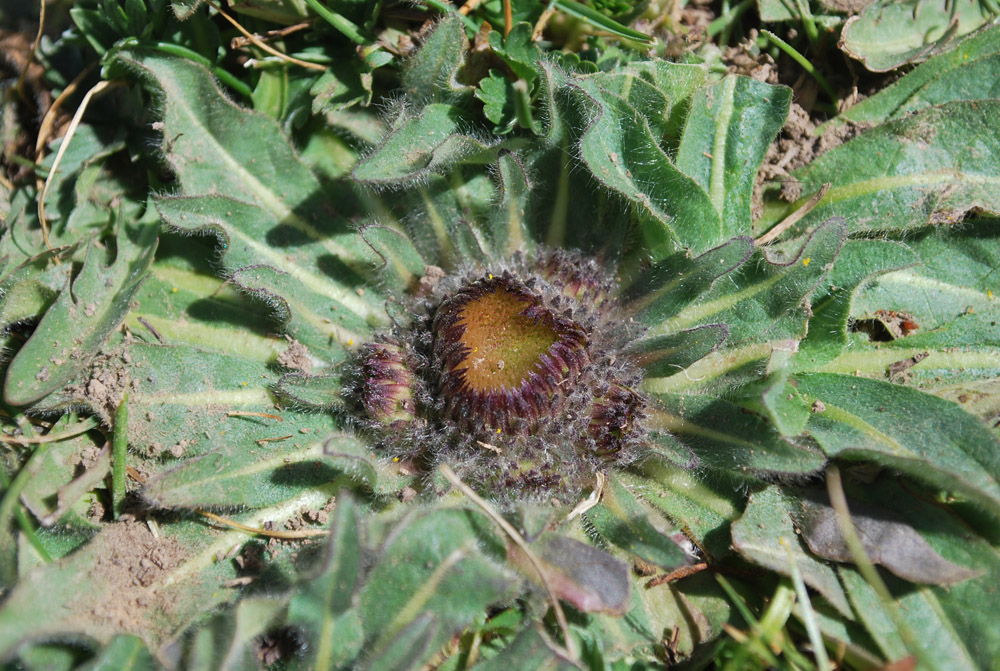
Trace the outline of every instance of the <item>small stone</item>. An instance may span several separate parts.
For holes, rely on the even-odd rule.
[[[823,413],[826,409],[826,405],[821,401],[817,400],[812,404],[811,408],[812,412],[817,413]]]

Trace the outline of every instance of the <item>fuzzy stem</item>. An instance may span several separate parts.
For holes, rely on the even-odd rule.
[[[126,493],[127,428],[128,414],[128,394],[126,390],[115,414],[112,443],[112,486],[113,516],[117,519],[123,512]]]

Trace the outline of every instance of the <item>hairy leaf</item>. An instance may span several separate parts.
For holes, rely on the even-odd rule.
[[[418,53],[407,62],[407,66],[402,76],[402,89],[415,101],[428,101],[443,102],[454,101],[458,96],[471,94],[471,87],[458,81],[458,73],[463,64],[468,45],[463,24],[458,15],[448,12],[427,37]]]
[[[855,123],[882,123],[891,119],[897,119],[917,110],[958,100],[972,100],[997,97],[998,78],[997,73],[1000,68],[1000,26],[990,26],[955,44],[947,52],[934,56],[889,86],[847,110],[837,118]],[[984,88],[984,82],[993,82],[992,88]]]
[[[690,559],[681,548],[662,530],[657,529],[651,522],[649,513],[629,490],[614,478],[610,478],[599,503],[585,513],[587,519],[604,539],[647,562],[668,570],[689,563]],[[661,529],[665,524],[665,520],[660,520]]]
[[[156,246],[157,226],[145,223],[133,233],[120,221],[118,230],[116,260],[108,266],[103,265],[101,252],[93,238],[88,248],[86,260],[78,275],[69,283],[42,319],[29,340],[9,365],[4,384],[4,398],[7,403],[18,406],[33,403],[62,388],[84,368],[113,330],[120,324],[152,261]],[[136,235],[134,243],[130,235]]]
[[[549,584],[558,598],[585,612],[601,612],[617,615],[624,614],[629,605],[630,597],[629,570],[627,565],[604,551],[593,546],[556,533],[546,533],[532,543],[531,548],[539,561]],[[541,581],[534,565],[518,547],[511,547],[510,552],[512,561],[520,568],[522,572],[540,586]]]
[[[877,72],[892,70],[908,63],[924,60],[931,54],[941,49],[951,40],[971,32],[988,21],[993,13],[977,0],[954,0],[950,2],[939,0],[907,0],[903,2],[888,0],[877,0],[859,15],[849,19],[842,29],[840,47],[853,57],[863,61],[868,69]]]
[[[997,183],[1000,141],[992,131],[1000,118],[1000,102],[987,100],[954,102],[924,109],[904,118],[881,125],[824,154],[807,166],[793,173],[807,195],[788,208],[789,212],[798,208],[826,183],[832,186],[811,210],[791,231],[800,232],[831,216],[838,215],[846,218],[850,233],[910,230],[926,226],[958,223],[972,208],[987,213],[1000,213]]]
[[[359,594],[359,609],[374,660],[381,660],[371,668],[398,668],[388,660],[405,660],[408,665],[420,664],[453,635],[472,622],[483,609],[508,597],[514,584],[508,573],[495,564],[480,550],[485,519],[477,513],[454,508],[412,512],[387,539]]]
[[[352,660],[360,651],[364,636],[360,620],[355,608],[356,592],[361,579],[362,561],[361,531],[358,510],[349,494],[342,490],[338,496],[325,557],[317,572],[304,582],[289,603],[288,623],[307,629],[314,643],[308,651],[313,668],[319,671],[328,671]]]
[[[487,141],[482,141],[463,132],[465,122],[460,108],[447,103],[430,103],[415,113],[404,110],[375,152],[358,162],[351,176],[360,183],[373,186],[407,185],[436,171],[442,171],[460,161],[487,163],[495,159],[496,152]]]
[[[752,476],[756,473],[806,474],[818,471],[825,462],[825,457],[805,441],[783,438],[773,426],[756,416],[725,400],[711,397],[655,394],[656,405],[651,412],[651,425],[676,435],[694,451],[701,465]]]
[[[807,429],[828,455],[851,459],[870,459],[904,472],[915,478],[956,492],[984,505],[990,511],[1000,510],[1000,456],[997,440],[971,416],[952,403],[916,390],[860,377],[820,373],[797,376],[798,390],[810,402],[817,400],[825,405],[824,411],[811,414]]]

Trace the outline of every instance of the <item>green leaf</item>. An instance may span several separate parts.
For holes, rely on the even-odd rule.
[[[533,242],[527,229],[527,206],[532,186],[522,162],[518,156],[509,152],[501,151],[498,158],[496,171],[497,185],[497,193],[494,199],[496,205],[492,210],[487,230],[491,233],[494,256],[501,258],[509,256],[519,250],[532,248]]]
[[[595,110],[593,119],[580,140],[580,155],[583,162],[593,175],[604,187],[622,196],[642,213],[660,224],[670,237],[697,251],[703,251],[721,242],[721,223],[708,195],[695,180],[678,169],[661,147],[648,122],[630,102],[613,93],[604,91],[599,86],[599,79],[585,78],[577,83],[584,108]]]
[[[945,52],[935,56],[908,73],[897,81],[842,113],[837,119],[858,123],[875,124],[902,117],[917,110],[958,100],[973,100],[997,97],[998,70],[1000,66],[1000,26],[990,26],[964,39]],[[993,82],[993,87],[984,87],[984,82]]]
[[[635,363],[644,368],[648,377],[665,377],[689,366],[719,348],[728,336],[728,327],[724,324],[709,324],[673,334],[638,341],[630,350],[630,355]]]
[[[763,382],[764,389],[760,396],[761,406],[764,413],[781,435],[788,437],[799,435],[803,430],[807,422],[811,409],[802,396],[789,380],[789,368],[782,366]],[[751,399],[747,406],[755,409],[757,399]],[[757,391],[752,384],[748,390]]]
[[[988,22],[996,12],[977,0],[954,0],[950,2],[939,0],[879,0],[845,23],[839,45],[849,55],[863,62],[870,71],[885,72],[909,63],[921,61],[942,48],[951,40],[969,33]]]
[[[96,659],[90,662],[84,667],[85,671],[151,671],[156,668],[153,658],[141,639],[135,636],[122,634],[115,637],[107,647],[100,652]]]
[[[289,25],[301,22],[310,18],[311,13],[307,4],[304,0],[234,0],[232,4],[233,11],[283,25]],[[182,0],[188,3],[200,4],[201,0]],[[173,0],[176,12],[176,7],[180,0]],[[181,18],[180,13],[177,18]]]
[[[406,660],[407,668],[419,666],[456,633],[473,622],[486,606],[504,601],[512,595],[513,582],[509,575],[495,564],[478,548],[483,547],[482,534],[488,530],[485,518],[473,511],[453,509],[433,509],[424,511],[415,511],[403,520],[379,550],[377,563],[373,566],[359,594],[359,610],[370,640],[371,659],[380,661],[374,668],[399,668],[389,660]],[[496,552],[496,540],[487,535],[487,548]]]
[[[731,527],[733,548],[748,560],[784,576],[790,576],[792,561],[797,566],[804,582],[818,592],[843,615],[851,617],[851,610],[845,594],[839,583],[836,571],[825,562],[817,559],[803,548],[790,515],[797,509],[798,501],[792,494],[772,485],[763,490],[751,494],[743,515]]]
[[[477,664],[473,668],[477,671],[506,671],[513,668],[543,671],[570,671],[579,667],[573,662],[562,657],[554,651],[550,641],[546,640],[536,628],[527,628],[520,631],[511,643],[502,649],[501,653]]]
[[[433,613],[424,613],[418,614],[409,622],[389,641],[368,658],[360,668],[366,671],[409,671],[422,666],[421,662],[429,657],[434,651],[430,646],[436,640],[440,640],[438,623]]]
[[[788,208],[789,213],[799,207],[825,184],[832,185],[816,206],[791,231],[800,232],[831,216],[840,215],[848,220],[850,233],[910,230],[930,225],[958,223],[972,208],[985,213],[1000,213],[1000,205],[997,173],[1000,160],[1000,141],[993,131],[1000,122],[1000,103],[992,100],[962,101],[924,109],[902,119],[879,126],[828,152],[792,175],[801,181],[804,197]]]
[[[292,408],[304,410],[320,410],[327,411],[341,408],[343,404],[340,394],[341,384],[341,377],[337,375],[309,375],[301,373],[290,373],[282,376],[276,385],[275,390]]]
[[[841,347],[835,334],[830,336],[832,351],[840,355],[830,361],[826,347],[804,347],[794,362],[800,369],[849,374],[885,379],[891,365],[916,357],[926,357],[893,380],[908,380],[922,389],[957,402],[987,422],[995,416],[1000,404],[1000,389],[996,382],[1000,374],[1000,340],[994,327],[1000,316],[1000,303],[994,298],[1000,291],[995,281],[1000,262],[997,228],[991,220],[972,219],[958,229],[937,230],[909,238],[909,246],[919,263],[881,276],[856,292],[851,304],[851,318],[859,321],[879,318],[879,311],[901,311],[919,328],[905,336],[886,342],[872,342],[862,333],[839,335],[848,345]],[[815,331],[812,325],[804,344],[809,344]],[[825,339],[817,337],[816,344]]]
[[[799,350],[793,365],[816,366],[831,360],[840,354],[848,344],[848,327],[854,299],[866,284],[871,282],[874,277],[895,270],[917,264],[921,258],[903,244],[886,241],[868,240],[849,240],[844,244],[829,277],[829,284],[816,293],[812,299],[812,317],[809,322],[809,332],[799,345]]]
[[[133,232],[121,221],[118,227],[116,260],[108,266],[104,265],[95,240],[91,240],[83,266],[77,276],[69,283],[39,323],[29,340],[9,365],[4,384],[4,398],[7,403],[18,406],[33,403],[60,389],[81,372],[113,330],[120,324],[152,261],[156,246],[157,225],[142,223]]]
[[[374,186],[387,186],[416,181],[432,172],[441,171],[460,161],[464,163],[487,163],[493,161],[497,152],[487,144],[462,132],[467,125],[459,108],[449,104],[431,103],[415,114],[404,110],[377,150],[357,163],[352,174],[353,178],[363,184]]]
[[[191,17],[203,3],[205,0],[171,0],[170,4],[175,15],[179,20],[183,21]]]
[[[114,62],[139,76],[159,98],[164,141],[162,149],[179,182],[182,195],[160,198],[156,207],[165,221],[181,231],[209,230],[219,236],[225,251],[222,264],[239,285],[265,299],[285,322],[285,328],[308,345],[313,352],[335,360],[344,354],[338,344],[361,338],[363,323],[379,323],[383,319],[381,307],[371,298],[360,297],[348,285],[360,281],[356,273],[368,270],[369,250],[346,222],[332,215],[336,210],[322,193],[319,182],[295,154],[277,123],[263,114],[242,109],[226,99],[203,66],[143,50],[119,51]]]
[[[77,499],[66,496],[75,490],[69,486],[78,474],[78,467],[83,463],[91,470],[97,471],[88,479],[93,485],[107,474],[109,451],[98,452],[104,441],[95,444],[95,437],[88,434],[88,430],[95,428],[99,423],[93,417],[78,422],[75,415],[63,415],[46,433],[48,449],[35,451],[25,467],[32,475],[20,493],[21,500],[34,516],[45,526],[51,526]],[[89,455],[98,454],[86,460],[81,457],[86,450]],[[77,497],[82,496],[83,491],[78,491]]]
[[[912,484],[898,481],[894,476],[883,476],[869,486],[853,487],[848,492],[874,505],[891,510],[903,517],[945,560],[987,572],[978,578],[946,587],[913,585],[886,573],[881,574],[897,601],[898,612],[935,667],[942,670],[991,668],[1000,653],[1000,636],[990,615],[989,605],[993,587],[1000,578],[1000,563],[995,547],[969,530],[968,523],[955,515],[953,511],[921,493],[912,491]],[[841,567],[837,571],[859,618],[887,657],[894,658],[907,654],[897,627],[890,622],[876,594],[854,570]]]
[[[693,179],[709,197],[720,223],[718,231],[699,248],[703,249],[735,236],[749,234],[751,227],[751,201],[758,169],[773,140],[787,117],[791,99],[791,90],[786,87],[770,85],[747,77],[728,76],[721,82],[700,90],[694,95],[675,162],[678,168]]]
[[[584,514],[586,518],[604,539],[647,562],[668,570],[690,563],[690,559],[681,547],[651,523],[648,512],[634,495],[614,477],[610,477],[599,503]],[[660,520],[660,527],[664,526],[665,520]]]
[[[0,659],[7,659],[27,642],[86,638],[105,645],[126,628],[143,632],[143,639],[152,650],[176,636],[195,619],[239,596],[238,591],[221,587],[238,575],[234,561],[216,561],[217,552],[223,555],[246,542],[244,531],[228,530],[207,534],[201,521],[183,520],[160,526],[155,536],[146,523],[129,520],[104,526],[87,544],[55,562],[34,569],[31,580],[21,580],[0,605]],[[323,507],[329,495],[306,491],[280,505],[236,517],[243,524],[258,527],[268,520],[279,526],[301,515],[302,509]],[[282,602],[268,599],[279,609]],[[79,617],[81,611],[88,612],[88,617]]]
[[[643,273],[625,291],[623,301],[630,312],[635,312],[638,319],[650,326],[654,326],[675,315],[694,302],[711,288],[716,279],[729,273],[749,259],[753,251],[753,241],[747,237],[737,237],[692,259],[687,252],[680,252],[659,262]]]
[[[232,610],[220,613],[205,625],[197,629],[188,641],[185,667],[194,671],[239,671],[250,668],[257,664],[259,638],[279,617],[285,606],[283,600],[260,596],[243,598]]]
[[[317,572],[307,577],[289,603],[288,624],[306,628],[313,642],[308,651],[312,666],[317,671],[329,671],[351,661],[360,652],[364,637],[360,620],[354,606],[356,591],[361,579],[362,553],[359,511],[349,493],[341,491],[338,496],[325,557]]]
[[[629,608],[631,590],[628,565],[604,551],[593,546],[559,534],[547,532],[531,543],[531,549],[535,554],[550,586],[558,598],[587,613],[605,613],[617,616],[623,615]],[[512,562],[519,567],[523,574],[541,587],[541,582],[536,566],[526,558],[522,550],[512,548],[510,552]]]
[[[920,264],[882,277],[859,295],[854,304],[853,317],[871,316],[878,309],[905,311],[920,326],[917,331],[882,345],[889,348],[931,348],[941,350],[964,348],[981,351],[988,357],[991,348],[1000,347],[1000,334],[994,324],[1000,316],[1000,281],[995,277],[1000,265],[1000,235],[994,222],[989,220],[971,220],[958,231],[950,232],[946,235],[926,235],[911,241],[910,245],[919,256]]]
[[[413,100],[419,102],[453,102],[459,97],[465,97],[472,93],[472,87],[459,82],[458,75],[463,65],[468,47],[464,25],[459,16],[453,13],[446,13],[424,42],[419,50],[408,62],[402,76],[402,89]]]
[[[180,466],[149,478],[142,492],[144,497],[158,507],[170,508],[231,507],[262,507],[279,503],[307,490],[333,495],[336,489],[335,483],[338,473],[337,464],[327,465],[324,459],[324,443],[314,438],[302,444],[288,440],[267,444],[267,453],[258,453],[240,444],[227,443],[217,451],[185,460]],[[364,475],[373,478],[373,471]]]
[[[654,427],[674,434],[693,450],[702,466],[717,469],[722,469],[752,477],[759,473],[792,474],[807,474],[817,472],[825,463],[825,457],[804,440],[782,437],[772,425],[737,405],[721,399],[694,395],[689,396],[654,394],[656,404],[650,414],[650,424]]]
[[[611,19],[589,6],[570,0],[556,0],[556,7],[568,15],[585,21],[617,37],[634,40],[644,44],[651,44],[655,42],[655,38],[631,29]]]
[[[425,273],[425,264],[424,260],[411,241],[406,235],[396,230],[381,226],[370,225],[361,229],[360,233],[377,257],[377,275],[389,291],[399,294],[416,289],[420,279]]]
[[[179,230],[215,232],[224,248],[231,281],[269,306],[283,328],[315,353],[329,360],[339,360],[345,356],[345,346],[366,339],[371,324],[381,321],[380,309],[329,274],[330,269],[341,276],[353,273],[330,259],[349,255],[361,260],[362,253],[348,253],[344,245],[313,232],[314,245],[301,245],[299,255],[283,254],[280,249],[302,239],[294,229],[270,218],[256,206],[219,196],[163,197],[157,204],[157,209],[165,221]],[[358,237],[352,234],[345,241],[346,245],[358,246]]]
[[[44,313],[60,295],[60,291],[68,282],[72,266],[65,263],[56,264],[54,260],[64,261],[71,257],[75,249],[71,247],[46,251],[27,259],[4,274],[0,280],[0,327],[6,328],[37,317]],[[7,269],[11,257],[4,257],[0,262],[0,273]]]
[[[309,93],[312,98],[311,106],[313,114],[320,114],[328,110],[339,111],[345,110],[356,105],[367,106],[371,103],[373,93],[370,73],[359,72],[356,61],[347,60],[343,61],[334,60],[323,74],[312,83]]]
[[[479,85],[474,96],[483,103],[483,112],[485,117],[495,125],[496,132],[503,133],[512,129],[516,119],[515,91],[512,83],[500,72],[496,70],[490,70],[489,75],[480,80]]]
[[[915,478],[952,491],[984,506],[995,516],[1000,508],[1000,453],[997,440],[971,416],[952,403],[917,390],[859,377],[818,373],[797,376],[798,389],[808,402],[821,401],[826,410],[812,414],[807,429],[827,455],[854,460],[866,459],[897,469]]]
[[[738,346],[766,340],[775,343],[804,337],[809,313],[808,298],[821,284],[832,267],[846,236],[844,220],[834,219],[826,222],[813,231],[801,248],[795,254],[770,256],[760,249],[755,250],[753,257],[726,276],[726,282],[714,282],[711,289],[673,316],[650,329],[649,336],[675,332],[708,322],[725,323],[729,330],[726,348],[701,360],[700,365],[711,366],[719,358],[727,356],[727,351]],[[730,261],[722,261],[719,265],[726,267]],[[692,378],[701,373],[691,373]]]
[[[488,36],[490,47],[497,56],[507,64],[517,77],[524,80],[530,87],[538,77],[537,64],[543,54],[537,44],[532,38],[533,28],[532,24],[525,22],[517,22],[506,36],[501,35],[501,31],[491,31]]]

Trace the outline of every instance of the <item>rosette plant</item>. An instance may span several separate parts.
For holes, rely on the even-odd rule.
[[[525,22],[503,35],[488,3],[477,21],[452,11],[433,17],[406,58],[395,21],[308,1],[320,18],[307,32],[292,63],[258,53],[252,80],[234,75],[220,41],[221,9],[180,2],[75,7],[72,26],[45,56],[54,66],[77,54],[83,35],[102,60],[70,131],[35,162],[39,179],[12,183],[0,250],[5,359],[4,492],[0,508],[0,661],[14,668],[441,669],[871,668],[908,659],[921,668],[986,668],[1000,653],[990,594],[1000,580],[997,406],[1000,245],[996,227],[1000,108],[963,83],[997,58],[997,28],[970,36],[830,122],[865,130],[792,173],[801,193],[789,202],[757,176],[790,112],[792,89],[719,70],[693,54],[677,63],[638,48],[644,36],[573,2],[561,10],[634,40],[632,50],[593,41],[587,56],[543,50]],[[296,9],[255,9],[260,31]]]

